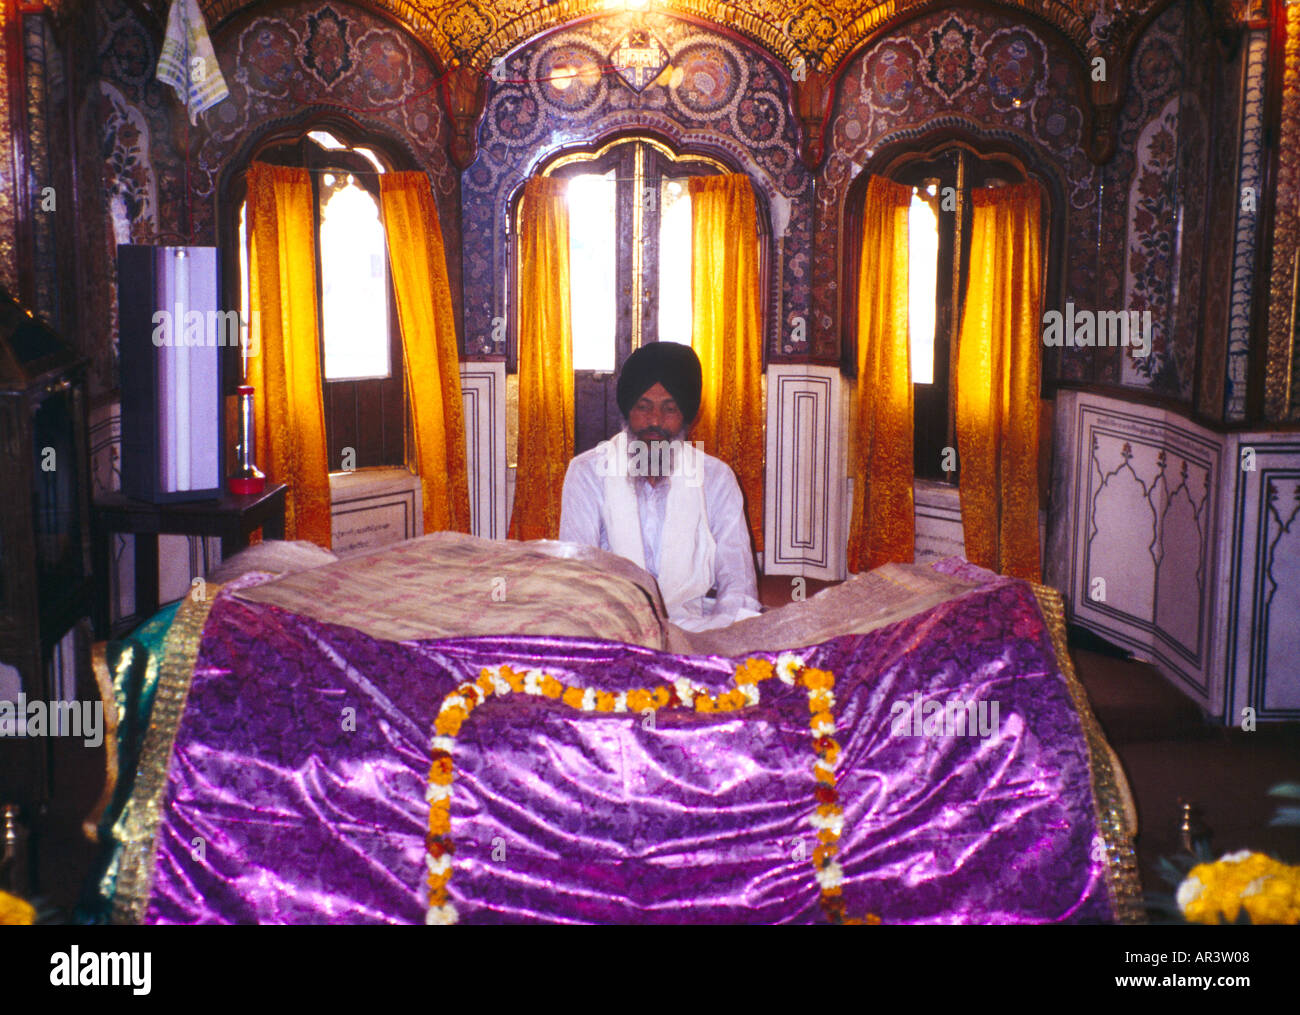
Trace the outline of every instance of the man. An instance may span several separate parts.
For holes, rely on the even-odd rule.
[[[696,631],[723,626],[760,613],[755,570],[740,488],[730,467],[685,440],[698,411],[703,377],[698,357],[688,345],[656,341],[637,350],[627,360],[617,382],[617,401],[627,423],[619,435],[572,459],[564,483],[559,538],[613,551],[655,575],[672,623]]]

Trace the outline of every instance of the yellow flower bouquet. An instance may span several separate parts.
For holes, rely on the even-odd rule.
[[[1300,867],[1287,865],[1266,855],[1243,850],[1227,855],[1212,863],[1202,863],[1192,868],[1177,890],[1176,900],[1185,919],[1190,922],[1207,924],[1239,922],[1243,909],[1251,924],[1300,924]]]
[[[14,926],[31,925],[36,922],[37,912],[34,906],[20,898],[0,890],[0,926]]]

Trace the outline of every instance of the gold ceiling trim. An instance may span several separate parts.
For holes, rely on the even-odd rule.
[[[793,70],[805,59],[809,68],[831,70],[885,24],[901,17],[944,8],[933,0],[885,0],[854,16],[859,7],[849,0],[747,0],[744,4],[722,0],[644,0],[643,11],[682,16],[727,28],[758,43]],[[576,21],[603,16],[635,16],[639,11],[623,0],[561,0],[548,4],[540,0],[349,0],[354,4],[384,12],[403,24],[446,67],[457,61],[484,72],[493,60],[539,34]],[[1023,11],[1059,29],[1083,54],[1094,55],[1104,48],[1090,29],[1097,12],[1120,9],[1119,22],[1128,27],[1144,23],[1145,16],[1166,5],[1170,0],[1074,0],[992,0],[1010,11]],[[236,13],[261,6],[263,0],[202,0],[201,7],[211,30]],[[1233,0],[1214,0],[1215,7],[1231,20],[1245,13],[1233,8]],[[1127,39],[1116,38],[1110,44],[1122,48]]]

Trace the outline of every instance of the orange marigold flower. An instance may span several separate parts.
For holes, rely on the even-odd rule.
[[[583,690],[572,687],[568,687],[563,690],[562,698],[563,702],[573,708],[580,710],[582,707],[583,695]]]
[[[818,767],[814,769],[815,778],[819,782],[832,786],[836,785],[835,777],[834,773],[823,768]]]
[[[451,869],[440,873],[429,873],[427,879],[427,883],[431,889],[436,890],[443,889],[449,881],[451,877]]]
[[[654,708],[663,708],[668,706],[674,696],[674,692],[672,688],[662,685],[653,689],[652,693],[653,701]]]
[[[502,667],[502,674],[511,688],[512,692],[521,693],[524,691],[525,676],[524,673],[514,671],[508,667]]]
[[[447,903],[448,897],[448,893],[445,884],[437,887],[431,887],[429,895],[429,902],[430,906],[439,907]]]
[[[548,674],[543,676],[540,686],[544,695],[553,699],[557,699],[561,697],[565,689],[563,684],[553,677]]]
[[[481,671],[476,683],[477,687],[486,694],[492,694],[493,684],[490,673],[485,669]]]
[[[811,725],[815,727],[821,723],[825,723],[834,726],[834,718],[829,712],[823,711],[812,714]]]
[[[694,703],[695,710],[702,713],[711,713],[717,711],[717,702],[710,696],[706,693],[701,693],[696,695]]]
[[[428,824],[429,833],[436,836],[444,836],[450,834],[450,814],[449,810],[435,808],[431,808]]]
[[[440,713],[435,720],[435,730],[439,735],[453,737],[457,735],[466,716],[463,710],[457,708]]]
[[[806,687],[821,690],[830,690],[834,685],[834,675],[828,671],[810,668],[803,671],[803,680]]]
[[[865,918],[864,922],[869,925],[880,925],[882,922],[881,918],[877,915],[872,913],[868,913]]]
[[[432,782],[441,785],[446,785],[453,781],[454,766],[451,757],[448,755],[434,760],[431,767],[429,777]]]
[[[739,664],[735,676],[736,683],[742,685],[755,684],[768,679],[773,675],[773,667],[771,662],[765,659],[753,657]]]
[[[829,829],[820,829],[818,833],[818,840],[823,843],[828,844],[833,844],[837,842],[839,837],[835,832]]]
[[[834,845],[825,844],[815,847],[813,855],[813,860],[816,867],[820,868],[836,856],[837,850]]]
[[[627,692],[627,706],[630,711],[639,713],[648,708],[652,708],[653,697],[650,691],[646,689],[635,689]]]
[[[614,711],[616,699],[616,695],[608,692],[601,691],[597,691],[595,696],[596,700],[596,711],[601,712],[610,712]]]

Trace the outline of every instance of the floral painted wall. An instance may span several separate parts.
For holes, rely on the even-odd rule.
[[[1035,155],[1039,167],[1051,173],[1066,207],[1067,232],[1072,251],[1087,250],[1096,231],[1096,168],[1086,155],[1078,60],[1058,37],[1030,22],[1023,23],[1000,11],[959,9],[926,14],[879,37],[855,57],[841,81],[829,133],[829,155],[819,183],[817,207],[817,242],[814,263],[815,352],[837,356],[836,337],[840,330],[840,264],[854,238],[840,235],[850,185],[879,148],[905,140],[921,142],[928,132],[953,126],[977,138],[1003,139]],[[1089,292],[1094,286],[1094,264],[1077,256],[1068,259],[1067,292]]]
[[[242,167],[256,135],[311,111],[342,111],[402,151],[429,174],[439,203],[454,291],[463,293],[462,347],[471,358],[503,355],[504,341],[492,322],[507,306],[507,205],[520,183],[553,153],[620,132],[648,131],[681,148],[716,154],[750,174],[771,215],[773,261],[764,313],[769,357],[837,362],[841,353],[841,265],[853,238],[842,235],[850,185],[881,148],[945,127],[1013,144],[1033,157],[1064,209],[1063,297],[1080,307],[1152,309],[1154,349],[1145,361],[1124,350],[1066,350],[1048,362],[1062,379],[1128,386],[1190,402],[1197,382],[1199,340],[1218,361],[1224,359],[1226,253],[1208,241],[1212,223],[1225,221],[1222,167],[1235,147],[1218,125],[1235,114],[1229,70],[1198,3],[1172,3],[1135,44],[1118,121],[1116,156],[1099,167],[1086,156],[1084,68],[1068,41],[1045,23],[996,7],[936,9],[877,35],[839,75],[826,135],[826,159],[814,174],[799,160],[800,131],[791,109],[790,69],[758,45],[665,13],[646,15],[678,75],[636,89],[609,70],[609,55],[629,27],[627,14],[602,16],[541,36],[504,58],[487,90],[475,161],[460,175],[449,161],[450,135],[434,59],[395,21],[336,0],[250,7],[213,26],[213,40],[232,95],[190,127],[173,95],[152,79],[163,26],[120,0],[102,0],[85,13],[73,59],[87,70],[76,98],[82,204],[79,244],[104,256],[88,259],[89,343],[101,387],[110,387],[115,322],[113,256],[116,242],[215,242],[222,174]],[[546,80],[560,63],[599,68],[562,90]],[[1222,399],[1224,370],[1216,360],[1200,372],[1209,405]]]
[[[409,34],[391,22],[350,4],[307,2],[277,6],[267,15],[244,13],[211,28],[214,48],[231,96],[199,117],[192,127],[172,90],[153,80],[163,29],[120,0],[104,0],[86,12],[79,47],[88,69],[77,118],[81,157],[78,169],[84,209],[79,226],[83,249],[101,251],[89,259],[84,297],[92,308],[92,331],[85,340],[95,364],[95,394],[104,395],[116,386],[116,298],[115,255],[117,243],[216,243],[222,173],[244,168],[251,145],[267,130],[320,111],[344,113],[429,175],[438,205],[454,292],[459,268],[459,179],[446,154],[450,127],[440,104],[437,66]]]
[[[269,14],[239,17],[214,29],[214,47],[231,95],[202,117],[205,130],[197,141],[190,189],[194,202],[194,233],[205,242],[216,242],[215,218],[222,172],[244,167],[250,147],[266,132],[318,112],[340,112],[412,159],[429,176],[438,205],[444,239],[453,255],[458,248],[459,224],[458,178],[448,156],[449,126],[440,102],[439,73],[431,58],[399,27],[357,7],[339,3],[306,2],[275,7]]]
[[[1152,311],[1152,354],[1144,359],[1128,354],[1100,357],[1091,377],[1080,362],[1075,377],[1143,388],[1187,402],[1191,400],[1202,314],[1201,289],[1208,204],[1207,195],[1210,150],[1207,111],[1213,108],[1210,90],[1217,65],[1206,23],[1195,6],[1173,5],[1151,25],[1134,51],[1128,88],[1120,120],[1118,153],[1103,171],[1102,236],[1126,236],[1122,251],[1103,243],[1098,251],[1100,303]]]
[[[809,313],[812,177],[799,158],[797,124],[789,109],[788,76],[774,59],[752,46],[683,20],[653,14],[644,20],[666,51],[668,63],[682,75],[667,74],[638,90],[617,74],[602,73],[611,52],[629,30],[631,22],[621,15],[582,23],[533,42],[505,59],[490,86],[479,131],[477,157],[463,175],[465,335],[469,355],[494,357],[505,353],[504,338],[492,323],[507,307],[507,214],[511,196],[549,155],[620,132],[650,131],[682,150],[717,154],[746,172],[772,212],[772,292],[766,294],[764,319],[769,355],[796,355],[807,351],[806,327],[797,323]],[[559,89],[549,79],[559,64],[578,72]]]
[[[841,329],[840,264],[851,238],[840,234],[850,184],[883,146],[954,126],[978,138],[1003,139],[1034,155],[1037,166],[1057,181],[1065,204],[1064,299],[1083,309],[1152,309],[1153,350],[1145,360],[1124,349],[1064,349],[1054,363],[1062,379],[1121,384],[1191,401],[1200,323],[1214,81],[1221,72],[1208,25],[1196,5],[1174,4],[1152,23],[1135,48],[1119,119],[1117,154],[1107,163],[1096,166],[1086,155],[1083,66],[1061,38],[1046,26],[992,9],[952,9],[930,13],[880,35],[855,57],[841,80],[829,131],[828,158],[818,180],[813,278],[814,354],[834,358]]]

